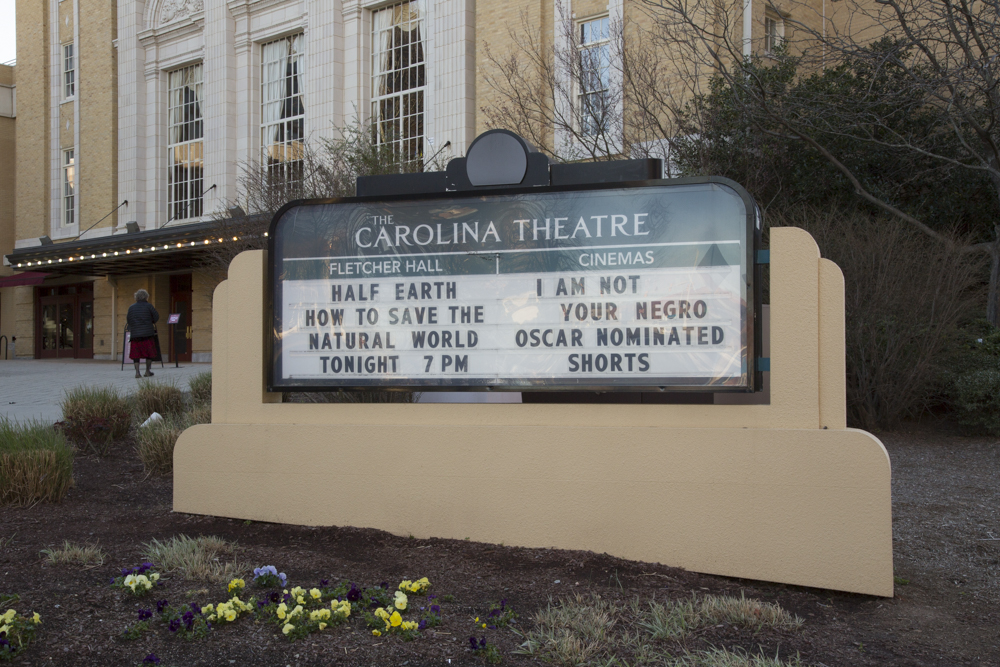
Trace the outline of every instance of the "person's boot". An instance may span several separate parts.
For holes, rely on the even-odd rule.
[[[135,370],[135,378],[139,378],[141,377],[139,369],[139,363],[137,360],[134,364]]]
[[[154,375],[151,371],[151,361],[147,360],[146,365],[145,377],[151,377]]]

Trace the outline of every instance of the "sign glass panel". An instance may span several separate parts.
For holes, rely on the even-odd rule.
[[[741,188],[713,182],[677,184],[653,180],[639,187],[597,186],[586,189],[538,188],[510,193],[365,198],[291,203],[276,215],[270,231],[271,300],[273,323],[270,387],[275,390],[371,387],[534,389],[642,388],[752,390],[753,312],[752,258],[754,219],[751,200]]]

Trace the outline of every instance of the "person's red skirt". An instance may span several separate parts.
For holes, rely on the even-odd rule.
[[[154,359],[157,355],[154,337],[150,336],[131,339],[130,345],[129,358],[133,360],[148,359]]]

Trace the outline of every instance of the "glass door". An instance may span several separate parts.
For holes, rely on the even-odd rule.
[[[192,362],[192,351],[191,346],[192,340],[191,309],[191,292],[176,292],[171,294],[171,306],[170,313],[179,314],[179,319],[177,323],[172,325],[171,340],[171,360],[175,359],[180,362]]]
[[[36,351],[39,358],[93,358],[93,337],[94,321],[92,284],[39,288],[36,336]]]

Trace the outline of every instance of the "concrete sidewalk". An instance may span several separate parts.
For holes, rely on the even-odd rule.
[[[20,360],[0,361],[0,415],[18,421],[38,419],[48,422],[60,421],[62,414],[59,405],[65,391],[81,385],[104,386],[113,386],[124,392],[132,392],[140,381],[134,378],[134,366],[128,362],[121,371],[121,362],[86,360]],[[187,392],[189,379],[199,373],[211,371],[211,363],[181,363],[179,368],[174,368],[172,364],[165,364],[161,370],[159,363],[154,363],[152,370],[155,377],[148,379],[154,382],[172,383]]]

